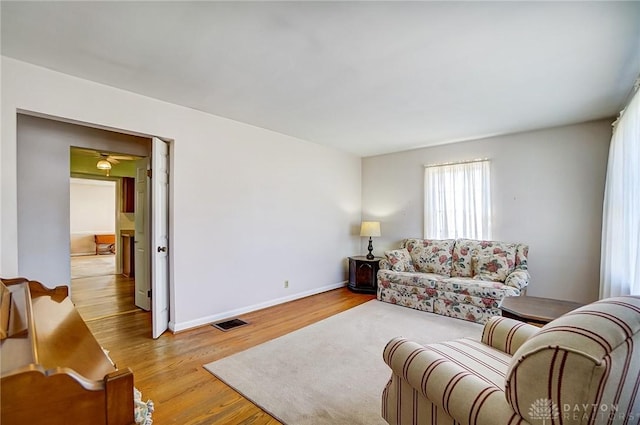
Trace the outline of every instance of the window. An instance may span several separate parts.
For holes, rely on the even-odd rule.
[[[442,239],[456,238],[485,239],[491,239],[491,228],[490,168],[488,160],[477,160],[468,162],[430,166],[425,167],[425,213],[424,238]]]

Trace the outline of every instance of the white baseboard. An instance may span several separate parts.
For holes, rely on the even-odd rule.
[[[201,326],[217,322],[223,319],[227,319],[258,310],[280,304],[339,288],[346,286],[347,280],[339,283],[326,286],[280,298],[261,303],[232,310],[194,320],[180,323],[169,322],[169,330],[175,333],[187,330]]]

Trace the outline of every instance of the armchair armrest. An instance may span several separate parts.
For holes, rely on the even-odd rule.
[[[481,341],[486,344],[504,352],[512,356],[523,343],[540,330],[538,327],[512,319],[499,316],[493,316],[484,326]]]
[[[401,380],[407,383],[418,395],[425,398],[438,409],[444,411],[459,424],[492,425],[499,423],[509,423],[514,417],[515,413],[507,402],[503,389],[499,388],[477,375],[421,345],[403,338],[394,338],[385,347],[383,355],[384,360],[393,370],[392,380]],[[395,385],[402,385],[400,381]]]
[[[505,281],[505,285],[511,286],[520,289],[526,288],[528,286],[530,278],[529,272],[525,270],[517,269],[508,275]]]

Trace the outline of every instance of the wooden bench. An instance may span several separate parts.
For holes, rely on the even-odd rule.
[[[113,254],[115,253],[115,234],[103,234],[99,235],[94,235],[94,237],[96,248],[96,256],[101,252],[105,253],[106,252]],[[106,247],[103,246],[106,245]]]
[[[68,289],[65,285],[50,289],[35,281],[19,278],[15,279],[1,279],[0,294],[0,355],[2,359],[0,387],[0,424],[59,425],[68,424],[81,425],[130,425],[134,423],[134,378],[130,369],[117,369],[93,336],[68,297]]]

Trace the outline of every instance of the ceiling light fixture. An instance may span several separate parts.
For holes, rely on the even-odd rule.
[[[102,159],[97,162],[96,167],[101,170],[110,170],[112,167],[110,162],[104,159]]]

